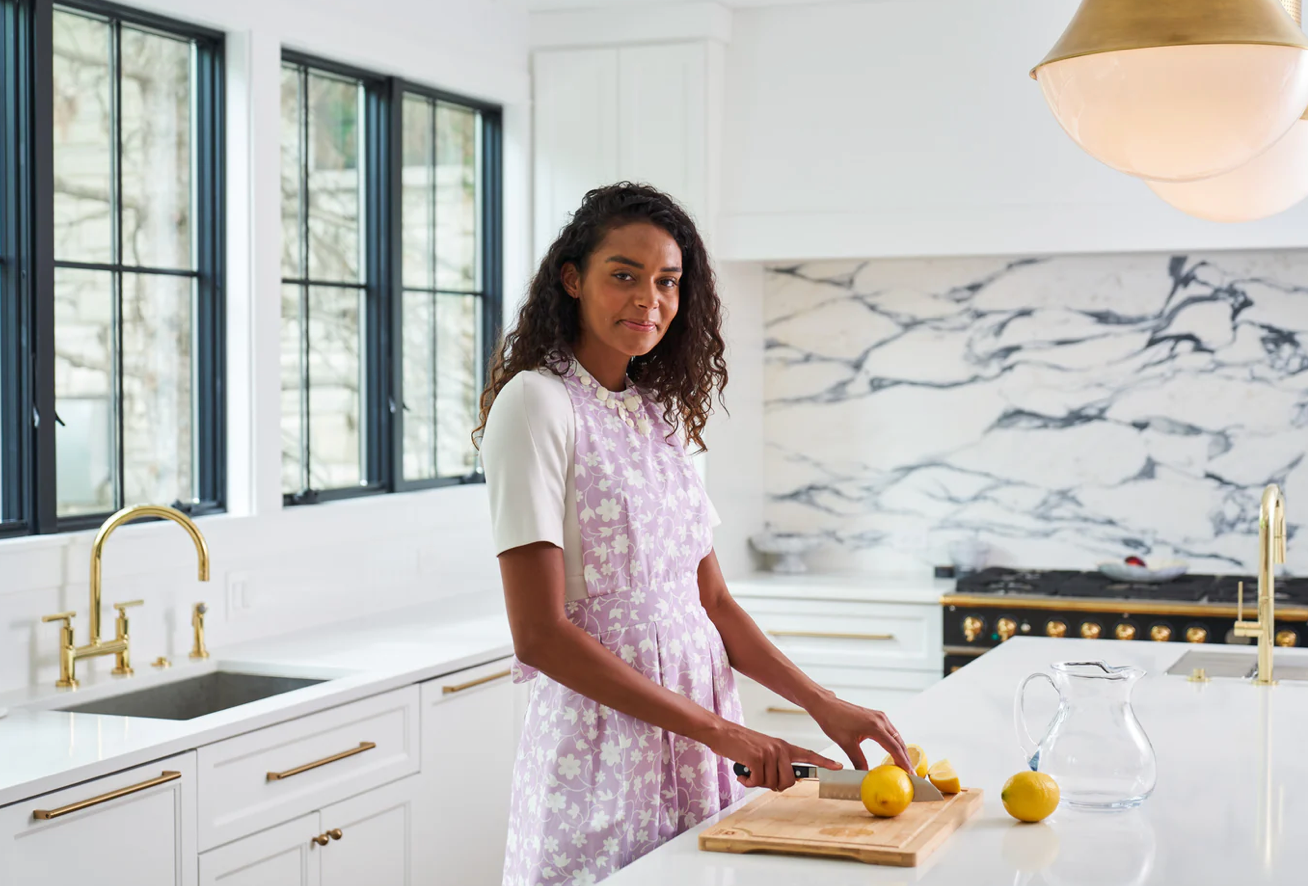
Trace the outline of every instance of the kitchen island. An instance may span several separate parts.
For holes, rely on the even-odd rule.
[[[1308,731],[1308,683],[1286,680],[1268,689],[1230,678],[1195,684],[1164,672],[1193,646],[1189,644],[1017,638],[986,654],[900,708],[895,723],[907,740],[923,745],[931,759],[949,757],[965,786],[985,790],[985,808],[918,868],[877,867],[855,862],[771,855],[736,855],[699,851],[698,833],[733,810],[705,822],[604,881],[615,886],[777,886],[807,882],[831,886],[903,883],[944,884],[1100,884],[1104,886],[1302,883],[1308,866],[1308,762],[1302,739]],[[1013,727],[1013,695],[1022,678],[1057,661],[1093,661],[1141,666],[1149,673],[1135,687],[1133,706],[1157,753],[1158,779],[1154,793],[1139,809],[1114,813],[1076,811],[1063,806],[1042,824],[1020,824],[1007,815],[998,796],[1005,781],[1025,765]],[[1041,735],[1057,701],[1046,683],[1030,686],[1027,710],[1032,733]],[[1308,665],[1308,650],[1278,650],[1276,661]],[[1248,655],[1253,647],[1211,646],[1204,651]],[[842,753],[826,748],[827,755],[845,761]],[[882,754],[865,744],[874,762]]]

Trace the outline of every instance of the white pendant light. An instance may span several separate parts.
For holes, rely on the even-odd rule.
[[[1249,162],[1229,172],[1199,181],[1182,183],[1147,181],[1148,186],[1160,197],[1174,207],[1195,217],[1218,222],[1243,222],[1267,217],[1284,211],[1308,196],[1308,112],[1278,142]],[[1287,11],[1297,23],[1301,23],[1300,0],[1281,0]]]
[[[1308,106],[1308,39],[1275,0],[1084,0],[1053,50],[1031,71],[1062,128],[1087,152],[1114,169],[1155,181],[1194,181],[1230,171],[1263,152],[1287,132]]]

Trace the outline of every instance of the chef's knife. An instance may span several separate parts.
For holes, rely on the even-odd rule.
[[[791,768],[797,779],[810,779],[816,777],[819,781],[819,797],[828,799],[861,800],[861,784],[868,771],[848,769],[828,770],[812,764],[794,763]],[[942,792],[927,780],[909,771],[909,776],[914,788],[913,802],[936,801],[944,799]],[[738,777],[749,778],[750,769],[737,761],[733,766],[733,771]]]

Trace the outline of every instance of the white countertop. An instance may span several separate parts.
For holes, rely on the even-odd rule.
[[[794,574],[757,572],[727,582],[733,595],[745,597],[800,598],[857,602],[881,602],[923,604],[938,604],[942,595],[955,591],[955,579],[935,579],[930,573],[894,575],[884,575],[854,572],[810,572]]]
[[[68,693],[43,686],[0,697],[0,708],[9,707],[8,715],[0,720],[0,806],[6,804],[306,714],[511,655],[512,645],[501,594],[468,594],[420,607],[355,619],[339,625],[228,648],[211,648],[212,659],[197,664],[183,659],[162,672],[143,664],[129,681],[106,677]],[[223,667],[247,672],[329,678],[326,682],[187,721],[174,721],[40,710],[125,692],[128,681],[132,690],[202,674]]]
[[[1308,866],[1308,758],[1302,750],[1308,730],[1308,684],[1285,681],[1269,690],[1231,679],[1196,685],[1163,673],[1190,644],[1019,638],[1004,644],[902,706],[895,723],[907,740],[922,744],[931,758],[950,758],[965,785],[986,791],[985,808],[918,868],[878,867],[855,862],[767,855],[735,855],[698,851],[698,833],[723,816],[707,821],[606,880],[611,886],[718,886],[820,883],[826,886],[881,884],[1102,884],[1108,886],[1147,884],[1300,884]],[[1013,725],[1013,694],[1021,678],[1056,661],[1095,660],[1142,666],[1150,673],[1135,688],[1133,706],[1158,755],[1158,782],[1155,792],[1139,809],[1117,813],[1077,812],[1061,806],[1045,823],[1018,824],[1004,812],[998,793],[1008,777],[1024,768]],[[1028,712],[1033,733],[1053,709],[1053,694],[1043,682],[1032,684]],[[1284,655],[1308,661],[1308,650],[1278,650],[1277,661]],[[1208,651],[1249,652],[1249,647],[1204,647]],[[845,759],[833,748],[824,753]]]

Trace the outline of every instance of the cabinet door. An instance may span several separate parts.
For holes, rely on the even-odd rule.
[[[332,841],[321,850],[321,886],[408,886],[430,882],[416,878],[412,859],[414,835],[414,800],[419,789],[419,776],[414,776],[324,808],[320,812],[322,827]]]
[[[321,834],[319,814],[315,812],[257,833],[202,854],[199,859],[199,886],[320,886],[320,866],[324,848],[314,843],[313,838]]]
[[[538,257],[549,247],[589,189],[614,182],[618,178],[617,110],[618,50],[612,49],[538,51],[533,58],[535,252]]]
[[[194,886],[196,881],[195,780],[194,753],[188,752],[0,808],[0,883],[108,883],[138,886]],[[50,818],[37,818],[38,809]]]
[[[707,204],[707,124],[706,105],[708,48],[704,43],[622,47],[619,52],[617,116],[618,120],[618,177],[648,183],[672,195],[696,216],[699,224],[707,228],[711,223]]]
[[[415,824],[415,840],[421,883],[442,886],[493,886],[501,882],[513,766],[516,755],[521,695],[508,678],[508,658],[422,684],[422,780]]]

